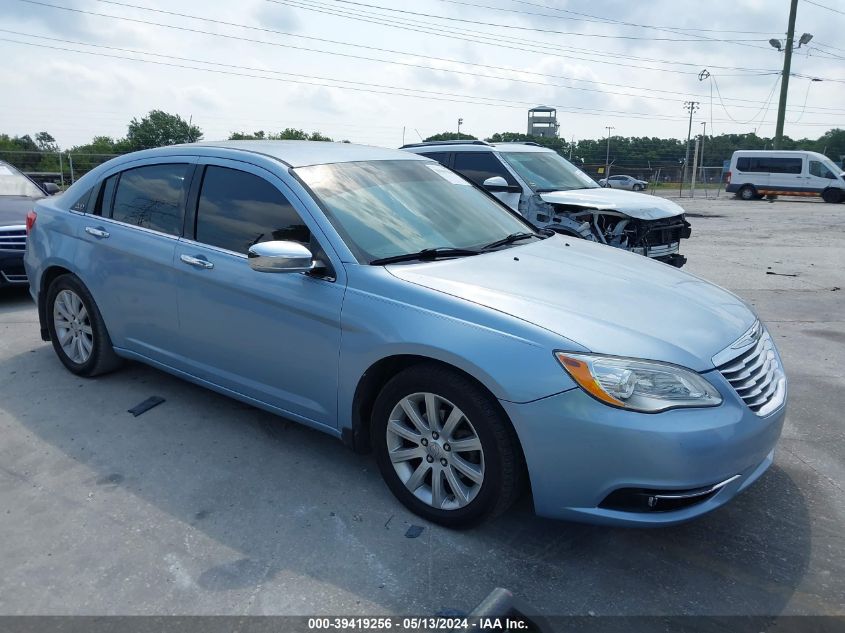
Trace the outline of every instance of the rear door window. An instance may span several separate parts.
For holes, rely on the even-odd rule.
[[[207,166],[204,176],[198,202],[196,222],[196,241],[246,255],[250,246],[261,242],[277,240],[294,241],[309,245],[311,238],[309,230],[287,198],[272,184],[259,176],[238,170],[216,166]]]
[[[114,220],[154,230],[171,235],[180,235],[182,231],[184,204],[192,166],[184,163],[149,165],[128,170],[120,173],[111,207],[111,216]],[[108,179],[105,183],[103,201],[105,206],[109,187],[114,186]]]
[[[511,187],[517,185],[515,180],[496,156],[490,152],[456,152],[454,156],[453,169],[480,186],[487,179],[496,176],[504,178]]]
[[[430,152],[421,154],[426,157],[437,161],[443,165],[449,167],[450,152]]]
[[[737,159],[737,170],[742,172],[800,174],[802,173],[803,162],[803,158],[786,158],[776,157],[760,156],[758,157],[742,157]]]

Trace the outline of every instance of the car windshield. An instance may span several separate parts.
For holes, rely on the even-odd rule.
[[[44,197],[44,192],[40,189],[31,181],[16,170],[6,165],[0,164],[0,196],[22,196],[34,198]]]
[[[503,158],[528,184],[536,192],[593,188],[597,188],[598,184],[587,175],[572,164],[554,152],[500,152]]]
[[[427,249],[477,249],[517,233],[534,232],[532,227],[460,176],[435,162],[411,160],[380,161],[327,164],[297,168],[293,171],[313,192],[323,207],[329,220],[359,260],[363,264],[384,258],[414,253]]]

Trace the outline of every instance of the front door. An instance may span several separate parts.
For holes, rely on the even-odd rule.
[[[273,240],[301,241],[315,252],[322,248],[312,232],[316,228],[299,201],[280,179],[259,167],[236,161],[207,159],[196,199],[195,220],[176,247],[175,267],[179,272],[178,308],[181,327],[181,353],[184,370],[198,378],[273,407],[301,421],[336,427],[340,317],[344,286],[341,279],[302,273],[264,273],[249,268],[246,251],[255,243]]]

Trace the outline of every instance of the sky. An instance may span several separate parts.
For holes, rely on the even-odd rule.
[[[557,106],[561,137],[574,140],[612,135],[686,138],[689,121],[684,101],[700,102],[693,119],[693,133],[739,133],[774,134],[783,56],[767,40],[785,38],[790,0],[651,0],[293,0],[0,0],[0,133],[19,135],[48,130],[64,148],[88,142],[94,135],[125,136],[127,123],[155,108],[177,114],[201,127],[205,140],[226,139],[232,131],[278,131],[290,126],[360,143],[392,147],[440,132],[460,130],[482,138],[499,131],[525,132],[527,109],[539,104]],[[816,138],[832,127],[845,127],[845,0],[799,0],[795,34],[813,33],[813,40],[793,55],[785,133],[794,138]]]

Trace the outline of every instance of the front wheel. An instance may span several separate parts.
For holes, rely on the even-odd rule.
[[[371,430],[377,462],[382,475],[394,495],[413,512],[430,521],[451,527],[465,527],[505,511],[520,493],[524,467],[519,444],[512,426],[494,398],[466,376],[454,370],[434,364],[422,364],[404,370],[387,383],[378,397],[374,407]]]
[[[61,362],[73,373],[82,376],[91,377],[113,370],[122,363],[114,351],[103,320],[91,294],[82,282],[73,274],[65,274],[55,279],[50,285],[47,291],[47,326],[54,349]]]
[[[640,184],[636,184],[633,186],[633,190],[639,192],[640,192],[644,190],[644,186]]]

